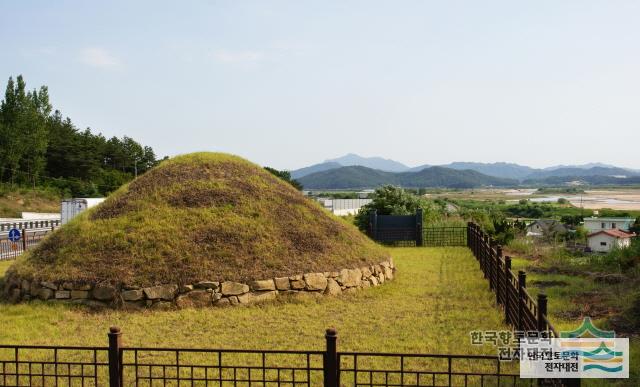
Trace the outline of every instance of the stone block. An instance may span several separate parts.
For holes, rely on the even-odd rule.
[[[162,299],[160,300],[165,300],[169,301],[174,299],[178,289],[178,286],[174,284],[170,284],[166,285],[162,285],[151,287],[145,288],[143,289],[144,293],[148,299],[155,300]]]
[[[221,284],[221,293],[226,296],[233,295],[240,295],[249,292],[249,286],[245,284],[230,281],[226,281]]]
[[[327,285],[327,279],[323,273],[308,273],[303,276],[306,285],[306,289],[312,291],[324,291]]]
[[[276,287],[277,290],[289,290],[290,288],[290,282],[288,277],[279,277],[274,280]]]
[[[269,280],[259,280],[253,281],[250,283],[250,287],[252,291],[271,291],[276,290],[276,286],[273,280],[271,279],[267,279]]]

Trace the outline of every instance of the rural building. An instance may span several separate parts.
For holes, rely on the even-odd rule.
[[[608,230],[617,229],[625,231],[629,231],[635,220],[634,218],[612,217],[601,217],[603,218],[595,217],[584,218],[584,226],[590,233],[594,233],[598,231],[604,230]]]
[[[538,219],[531,223],[526,227],[527,232],[527,236],[539,237],[546,236],[564,234],[569,231],[567,227],[559,221],[551,219]]]
[[[635,236],[635,234],[626,232],[618,229],[607,229],[595,232],[588,235],[588,247],[594,252],[598,252],[605,253],[610,251],[615,248],[620,248],[618,249],[629,247],[631,242],[631,238]]]

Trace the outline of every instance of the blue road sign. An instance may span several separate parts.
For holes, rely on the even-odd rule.
[[[8,238],[11,242],[16,242],[20,240],[21,236],[21,234],[19,230],[14,228],[9,231]]]

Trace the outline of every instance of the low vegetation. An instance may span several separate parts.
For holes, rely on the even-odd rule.
[[[387,253],[350,224],[329,214],[317,203],[305,197],[292,186],[258,166],[236,156],[212,153],[195,153],[168,160],[111,195],[103,204],[85,212],[52,234],[32,250],[19,259],[12,271],[20,277],[36,277],[42,280],[61,280],[121,283],[142,286],[166,283],[193,283],[204,280],[228,280],[243,281],[283,276],[301,273],[330,271],[379,263],[387,258]]]
[[[75,345],[105,345],[107,327],[117,324],[124,330],[126,345],[259,349],[323,349],[323,331],[328,327],[337,327],[340,350],[384,351],[389,352],[435,353],[496,354],[496,349],[490,346],[470,346],[470,330],[507,330],[494,306],[494,298],[468,248],[387,248],[386,253],[391,254],[398,268],[397,276],[385,286],[335,298],[304,299],[293,303],[275,303],[237,308],[215,308],[160,312],[156,311],[128,312],[115,310],[93,313],[80,307],[34,301],[16,305],[0,304],[0,343]],[[5,262],[0,262],[0,271],[7,266]]]
[[[576,328],[584,317],[591,317],[597,326],[604,329],[615,330],[617,335],[630,338],[631,346],[631,359],[640,356],[640,282],[640,241],[636,240],[630,249],[618,250],[606,255],[573,253],[559,245],[535,243],[530,240],[518,239],[505,248],[505,254],[513,256],[512,266],[514,270],[525,270],[527,274],[527,286],[532,296],[542,292],[549,297],[549,317],[558,330],[571,330]],[[640,377],[640,367],[631,360],[631,377],[637,381]]]
[[[61,198],[56,190],[18,188],[0,184],[0,218],[20,218],[22,212],[33,212],[56,213],[60,212],[60,200]]]

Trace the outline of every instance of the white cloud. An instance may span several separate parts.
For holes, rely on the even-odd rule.
[[[216,50],[212,55],[213,59],[219,62],[225,63],[246,64],[250,64],[258,62],[264,58],[264,54],[259,51],[253,51],[249,50],[245,51],[238,51]]]
[[[81,61],[86,64],[94,67],[107,69],[111,69],[118,68],[122,66],[122,62],[116,57],[103,48],[97,47],[89,47],[82,50],[80,57]]]

